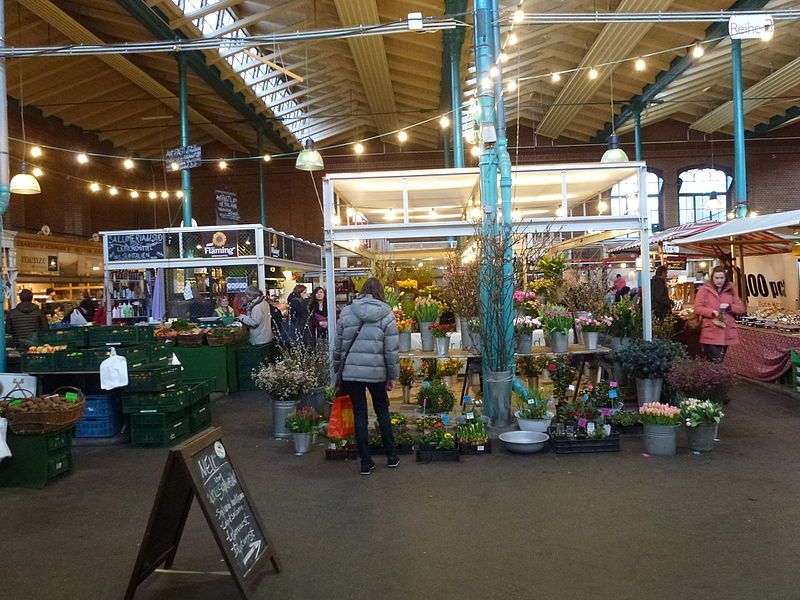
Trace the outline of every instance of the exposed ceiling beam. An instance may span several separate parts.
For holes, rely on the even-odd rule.
[[[169,27],[172,29],[177,29],[196,20],[221,10],[230,8],[243,2],[245,0],[219,0],[218,2],[206,5],[184,14],[184,16],[169,21]]]
[[[745,137],[759,137],[767,134],[775,130],[799,119],[800,119],[800,106],[794,106],[786,110],[783,115],[777,115],[771,118],[767,123],[763,123],[755,126],[752,132],[747,132]]]
[[[640,112],[661,92],[677,79],[697,61],[688,53],[674,59],[671,64],[669,70],[660,72],[654,83],[648,85],[640,95],[635,97],[625,106],[614,120],[614,125],[608,124],[594,136],[593,141],[601,142],[606,140],[614,128],[618,129],[627,121],[633,118],[635,114]],[[706,29],[703,46],[706,52],[728,37],[728,22],[716,22]],[[761,10],[770,0],[738,0],[727,10]]]
[[[204,33],[204,37],[211,38],[224,36],[249,26],[257,22],[267,20],[269,16],[274,15],[276,9],[272,8],[261,12],[248,15],[244,17],[240,18],[229,24],[213,31]]]
[[[294,151],[299,145],[296,140],[287,140],[275,129],[274,124],[267,120],[239,94],[234,91],[230,82],[223,81],[218,68],[209,66],[205,63],[205,55],[198,51],[188,51],[181,54],[186,57],[187,65],[198,75],[221,97],[257,129],[263,132],[268,141],[281,151],[288,152]],[[169,27],[162,12],[150,9],[139,0],[115,0],[133,16],[157,39],[162,40],[187,37],[178,31],[173,32]]]

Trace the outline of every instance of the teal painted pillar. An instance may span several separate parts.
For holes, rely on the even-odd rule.
[[[260,129],[257,132],[257,142],[258,152],[260,156],[258,163],[259,193],[259,200],[261,220],[261,225],[266,227],[267,223],[265,193],[264,171],[263,148],[263,135]]]
[[[734,115],[734,149],[736,205],[735,213],[738,218],[747,216],[748,211],[745,139],[744,107],[742,73],[741,40],[731,39],[732,64],[733,105]]]
[[[3,217],[8,207],[10,200],[10,177],[8,123],[8,114],[6,84],[6,61],[5,57],[0,57],[0,239],[2,239],[3,231]],[[4,302],[4,279],[0,276],[0,316],[0,373],[5,373],[7,369],[6,359],[5,325]],[[5,23],[4,0],[0,0],[0,48],[5,47]],[[0,246],[0,275],[2,274],[2,257],[4,250]]]
[[[460,27],[444,31],[444,40],[448,58],[450,82],[450,100],[453,143],[453,166],[457,168],[464,168],[464,149],[463,130],[461,118],[461,112],[462,97],[460,67],[462,47],[465,39],[465,33],[464,28]],[[445,14],[455,16],[462,20],[461,13],[466,10],[466,0],[446,0],[445,7]]]
[[[634,115],[634,131],[635,153],[635,160],[639,161],[643,160],[642,155],[641,130],[641,113],[637,111]]]
[[[187,79],[187,68],[185,55],[178,53],[178,88],[180,119],[180,130],[181,146],[185,147],[189,145],[188,100]],[[189,169],[185,168],[181,170],[181,181],[183,196],[183,227],[190,227],[192,222],[191,174]]]

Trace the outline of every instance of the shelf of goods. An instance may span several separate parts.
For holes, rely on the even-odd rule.
[[[154,271],[150,269],[143,269],[139,270],[128,270],[112,271],[109,276],[110,282],[110,314],[114,323],[146,320],[151,314],[151,304],[154,282]]]

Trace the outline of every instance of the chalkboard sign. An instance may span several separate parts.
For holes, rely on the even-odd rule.
[[[228,448],[223,441],[220,428],[212,428],[195,436],[170,451],[148,524],[125,598],[131,600],[140,584],[163,564],[166,570],[171,569],[193,499],[197,499],[239,590],[245,600],[252,599],[269,560],[276,572],[280,572],[280,566],[272,544],[266,534],[243,481],[237,473]]]
[[[109,262],[128,261],[140,261],[159,260],[165,258],[165,233],[131,233],[123,234],[105,235]]]

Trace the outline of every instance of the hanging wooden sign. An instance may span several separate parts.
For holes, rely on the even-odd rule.
[[[131,600],[140,584],[162,565],[167,573],[172,567],[186,520],[195,496],[209,525],[242,597],[246,600],[253,599],[269,561],[276,572],[280,572],[280,564],[246,488],[236,471],[228,449],[223,442],[221,429],[217,427],[200,433],[170,451],[124,600]]]

